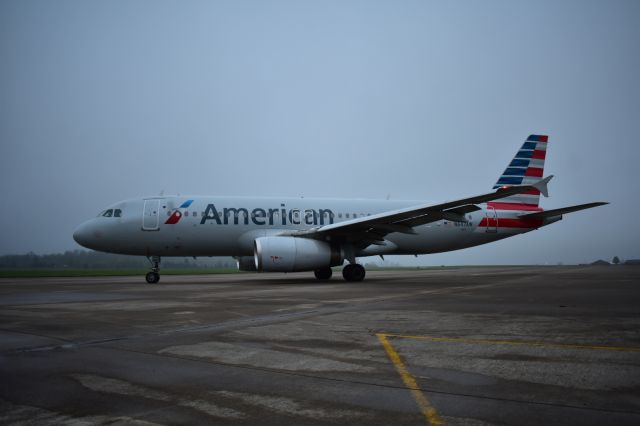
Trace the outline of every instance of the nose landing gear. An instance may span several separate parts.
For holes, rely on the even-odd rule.
[[[160,267],[160,263],[161,259],[160,256],[156,256],[148,257],[147,258],[151,264],[151,272],[148,272],[145,277],[147,283],[152,284],[158,283],[160,279],[160,275],[159,273]]]

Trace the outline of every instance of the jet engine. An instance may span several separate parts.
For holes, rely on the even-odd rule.
[[[253,256],[242,256],[236,258],[237,267],[239,271],[250,271],[254,272],[256,271],[256,267],[255,260]]]
[[[254,243],[254,256],[256,269],[261,272],[286,272],[307,271],[341,265],[344,260],[344,253],[338,246],[322,241],[306,238],[282,236],[258,237]]]

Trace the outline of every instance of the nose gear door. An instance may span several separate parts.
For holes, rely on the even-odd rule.
[[[142,230],[147,231],[155,231],[159,230],[160,203],[162,201],[158,199],[149,199],[144,201],[143,215],[142,222]]]

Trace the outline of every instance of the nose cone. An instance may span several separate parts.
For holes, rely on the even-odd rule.
[[[76,229],[73,234],[73,239],[79,244],[84,247],[88,248],[92,248],[93,235],[92,228],[89,222],[85,222]]]

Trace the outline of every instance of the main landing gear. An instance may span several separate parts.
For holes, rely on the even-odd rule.
[[[358,282],[362,281],[365,277],[366,272],[363,266],[359,264],[354,263],[350,263],[343,268],[342,274],[345,280],[353,282]]]
[[[151,272],[148,272],[145,277],[148,284],[153,284],[158,283],[160,279],[160,275],[159,273],[160,267],[160,263],[161,259],[160,256],[147,257],[147,258],[151,264]]]
[[[363,266],[355,263],[351,263],[346,265],[343,269],[342,275],[346,281],[355,282],[362,281],[365,277],[366,272]],[[317,279],[321,281],[326,281],[330,279],[332,275],[332,269],[329,267],[314,270],[314,274]]]
[[[330,279],[332,275],[332,270],[329,266],[324,268],[318,269],[314,271],[314,274],[317,279],[321,281],[325,281]]]

